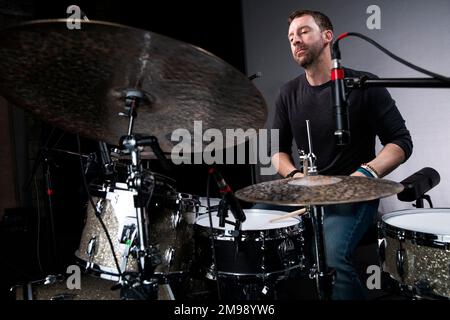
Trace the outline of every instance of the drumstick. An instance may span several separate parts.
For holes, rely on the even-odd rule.
[[[297,210],[287,214],[280,217],[275,218],[270,220],[269,222],[274,222],[288,218],[303,214],[306,212],[306,208],[302,208],[302,209]]]

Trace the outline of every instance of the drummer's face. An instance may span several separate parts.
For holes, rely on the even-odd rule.
[[[294,58],[302,67],[306,68],[315,62],[328,44],[326,31],[322,31],[315,21],[313,17],[308,15],[304,15],[294,19],[289,26],[288,37],[290,44],[292,53]]]

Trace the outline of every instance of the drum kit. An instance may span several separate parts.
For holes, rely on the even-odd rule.
[[[403,188],[402,184],[386,180],[344,176],[320,176],[309,163],[310,174],[302,178],[290,178],[251,185],[236,192],[236,198],[248,202],[307,207],[315,240],[315,262],[308,261],[305,243],[307,228],[304,217],[273,210],[244,209],[245,221],[228,218],[240,228],[223,225],[218,217],[210,213],[220,210],[224,199],[217,199],[211,204],[198,196],[178,192],[169,178],[141,167],[142,147],[150,146],[156,157],[163,162],[174,146],[169,135],[178,128],[190,128],[195,120],[202,120],[204,128],[228,129],[238,127],[244,129],[262,127],[266,119],[266,108],[263,97],[249,79],[218,58],[199,48],[154,33],[116,24],[96,21],[80,21],[81,30],[68,30],[65,19],[33,21],[0,30],[0,92],[4,97],[56,127],[116,147],[114,152],[129,157],[125,177],[119,181],[107,179],[95,187],[91,186],[85,224],[76,257],[83,268],[119,290],[114,298],[129,299],[157,299],[160,284],[169,284],[173,277],[188,277],[194,267],[209,280],[240,279],[261,280],[264,284],[285,277],[292,269],[309,270],[316,280],[319,298],[329,299],[331,295],[333,274],[326,264],[322,229],[323,207],[327,205],[373,200],[399,193]],[[450,218],[448,211],[419,211],[412,210],[383,216],[380,227],[384,269],[404,287],[423,297],[450,297],[449,261],[450,237],[448,229],[433,230],[434,223],[441,224]]]

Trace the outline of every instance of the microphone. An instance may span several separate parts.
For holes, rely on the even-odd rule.
[[[431,189],[437,185],[440,181],[440,176],[438,172],[434,169],[429,167],[425,167],[400,182],[404,186],[404,190],[397,195],[398,199],[401,201],[409,202],[418,200],[422,196]]]
[[[350,143],[350,135],[348,109],[348,104],[345,91],[344,70],[340,61],[341,57],[338,42],[341,39],[339,38],[333,43],[332,50],[332,68],[331,72],[332,90],[332,106],[335,112],[336,130],[334,134],[336,143],[337,146],[344,147]]]
[[[226,202],[229,206],[232,213],[237,222],[245,222],[246,218],[245,214],[238,201],[228,184],[225,181],[220,173],[213,168],[209,168],[209,174],[212,174],[218,186],[220,192]]]
[[[99,144],[100,156],[102,164],[102,168],[105,174],[108,175],[113,173],[111,169],[112,162],[108,149],[106,142],[100,141],[97,143]]]
[[[217,215],[219,218],[219,227],[224,227],[225,225],[225,221],[228,216],[228,212],[229,206],[223,202],[225,201],[223,200],[221,200],[219,204],[218,209]]]

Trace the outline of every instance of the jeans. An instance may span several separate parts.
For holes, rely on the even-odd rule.
[[[378,210],[379,200],[372,200],[372,201],[356,203],[333,205],[325,206],[323,224],[325,247],[325,256],[328,267],[335,269],[335,276],[332,297],[333,300],[354,300],[365,299],[365,290],[354,267],[354,252],[359,242],[373,223]],[[280,206],[261,204],[256,204],[253,208],[258,209],[262,209],[288,211],[295,211],[297,207]]]

